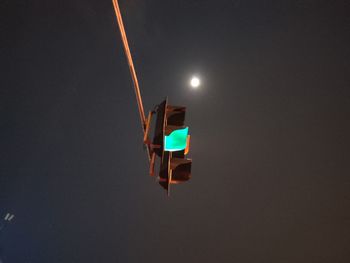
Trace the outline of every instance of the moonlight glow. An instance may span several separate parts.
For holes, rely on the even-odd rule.
[[[200,85],[200,79],[197,77],[192,77],[191,81],[190,82],[191,87],[194,88],[198,88]]]

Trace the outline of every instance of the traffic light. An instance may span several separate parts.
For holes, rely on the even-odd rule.
[[[171,184],[175,184],[189,180],[191,173],[191,167],[192,161],[184,156],[189,152],[190,136],[188,133],[188,127],[184,126],[186,107],[181,107],[168,105],[167,99],[160,103],[155,110],[149,111],[148,118],[146,118],[143,106],[142,99],[137,76],[127,38],[118,2],[118,0],[113,0],[114,9],[124,48],[125,53],[128,63],[136,97],[143,135],[143,141],[147,150],[150,167],[150,174],[154,176],[154,168],[157,155],[160,160],[159,176],[158,177],[160,185],[166,189],[169,194]],[[157,112],[157,118],[152,142],[149,138],[150,127],[152,126],[152,116]],[[193,84],[193,86],[199,85],[199,81],[197,78],[197,84]]]
[[[163,102],[158,105],[156,111],[157,115],[154,132],[153,140],[150,149],[153,156],[151,163],[151,171],[153,171],[154,161],[155,154],[159,157],[160,161],[159,174],[158,179],[161,186],[166,190],[169,195],[170,191],[170,185],[188,181],[191,176],[191,170],[192,160],[185,157],[189,150],[190,137],[189,133],[189,128],[184,125],[186,108],[181,106],[176,106],[168,105],[167,98]]]

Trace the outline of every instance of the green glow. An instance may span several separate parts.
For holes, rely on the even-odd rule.
[[[164,150],[167,151],[180,151],[186,149],[188,131],[188,127],[185,128],[176,130],[175,130],[168,135],[170,136],[163,136],[165,137],[164,142]]]

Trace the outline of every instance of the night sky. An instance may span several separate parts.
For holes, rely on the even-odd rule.
[[[350,262],[350,5],[348,0],[222,0],[218,1],[200,0],[119,0],[146,110],[151,109],[168,95],[171,104],[187,106],[186,124],[190,127],[191,139],[192,179],[187,183],[173,187],[169,198],[155,180],[148,175],[148,159],[142,144],[142,134],[135,96],[111,0],[89,0],[32,1],[2,0],[0,6],[0,65],[1,69],[0,102],[0,209],[1,223],[7,212],[15,214],[15,219],[0,231],[0,263],[30,263],[133,262],[171,263],[180,262],[257,263]],[[190,89],[188,82],[193,74],[200,76],[203,85],[197,90]]]

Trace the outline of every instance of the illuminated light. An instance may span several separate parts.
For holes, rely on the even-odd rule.
[[[192,77],[191,81],[190,82],[191,87],[194,88],[198,88],[200,85],[200,79],[197,77]]]
[[[167,151],[173,152],[174,151],[180,151],[185,149],[187,145],[188,127],[184,128],[175,130],[168,135],[169,136],[164,136],[164,150]]]

